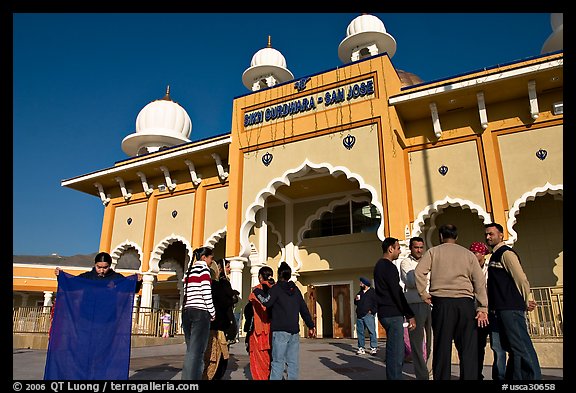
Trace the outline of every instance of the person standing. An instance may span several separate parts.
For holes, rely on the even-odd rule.
[[[241,319],[243,308],[240,302],[241,298],[240,296],[240,292],[234,289],[234,304],[233,313],[235,321],[235,328],[234,337],[230,337],[233,333],[228,331],[227,336],[230,344],[234,344],[239,342],[240,338],[240,329]],[[224,258],[224,269],[225,275],[227,280],[230,281],[231,271],[231,267],[230,260]]]
[[[286,368],[287,372],[287,379],[292,380],[299,379],[299,364],[300,332],[299,316],[301,316],[309,329],[308,333],[312,338],[315,334],[315,325],[300,290],[290,278],[292,270],[286,262],[282,262],[277,269],[278,282],[268,290],[255,287],[253,293],[263,305],[272,311],[271,327],[272,335],[272,356],[270,380],[282,380]]]
[[[207,347],[210,334],[210,323],[215,320],[216,314],[212,296],[210,270],[208,266],[212,264],[213,258],[212,249],[205,247],[201,247],[193,251],[193,258],[183,279],[184,283],[184,297],[182,317],[182,326],[184,333],[186,349],[182,371],[182,380],[201,380],[204,368],[204,354]]]
[[[139,291],[142,283],[142,275],[138,273],[126,277],[112,269],[112,256],[106,252],[99,252],[94,259],[94,265],[91,270],[74,276],[57,267],[53,270],[58,282],[57,298],[58,308],[53,308],[54,312],[50,332],[44,375],[44,380],[89,380],[128,379],[129,371],[132,319],[134,294]]]
[[[464,247],[456,243],[458,233],[455,225],[447,224],[439,228],[440,244],[427,250],[423,255],[414,271],[418,292],[423,300],[432,306],[433,351],[433,380],[451,380],[451,358],[453,341],[457,349],[460,363],[460,380],[476,380],[478,371],[477,328],[488,325],[487,308],[486,281],[474,254]]]
[[[377,348],[378,344],[376,334],[375,315],[377,311],[377,305],[375,291],[371,287],[371,283],[366,277],[360,277],[360,289],[355,298],[354,303],[356,306],[356,323],[358,343],[357,355],[365,354],[365,329],[367,329],[369,333],[370,343],[370,354],[375,355],[377,352]]]
[[[400,270],[401,280],[404,284],[404,294],[408,303],[415,314],[416,328],[409,332],[410,345],[412,353],[412,359],[414,367],[416,379],[421,380],[429,380],[432,376],[432,318],[431,314],[432,310],[430,304],[423,301],[418,293],[414,274],[414,270],[421,258],[425,248],[423,238],[419,237],[412,237],[409,242],[410,255],[400,262]]]
[[[271,336],[270,317],[267,308],[261,303],[252,291],[248,298],[248,306],[252,308],[252,317],[251,321],[252,327],[248,329],[248,349],[250,361],[250,370],[253,380],[268,380],[270,376],[271,362]],[[273,270],[268,266],[264,266],[259,269],[258,275],[259,283],[255,288],[261,288],[265,293],[274,285]]]
[[[494,326],[490,323],[488,326],[480,327],[478,329],[478,379],[483,381],[483,367],[485,355],[485,350],[487,343],[487,339],[490,335],[491,348],[493,353],[492,376],[492,380],[505,380],[506,364],[506,352],[501,347],[499,340],[492,340],[493,335],[491,331]],[[479,242],[472,242],[469,249],[476,257],[487,281],[488,273],[488,263],[486,263],[486,255],[490,253],[485,243]],[[488,316],[490,322],[490,313]]]
[[[169,338],[170,333],[171,319],[171,315],[170,313],[167,309],[165,312],[164,310],[162,317],[161,316],[163,330],[163,334],[162,337],[165,338]]]
[[[234,303],[234,291],[226,277],[224,267],[224,261],[220,259],[210,265],[211,276],[211,284],[212,296],[216,317],[210,324],[210,333],[207,347],[204,356],[204,369],[202,378],[206,380],[217,380],[222,378],[227,368],[229,356],[229,351],[227,333],[231,332],[235,335],[235,320],[232,311]]]
[[[538,358],[528,331],[525,312],[534,310],[537,303],[530,299],[530,284],[522,268],[518,254],[503,242],[503,227],[497,223],[490,223],[485,225],[486,244],[492,248],[492,253],[488,265],[488,277],[487,284],[490,315],[491,319],[490,323],[494,325],[492,341],[497,340],[508,353],[511,370],[511,379],[516,380],[540,380],[542,376]]]
[[[407,302],[400,284],[399,273],[394,263],[401,253],[399,242],[397,238],[387,237],[382,243],[383,257],[378,260],[374,268],[374,280],[377,302],[378,318],[386,332],[386,376],[388,380],[402,380],[402,371],[404,360],[404,319],[408,319],[408,329],[413,330],[416,326],[414,314]]]

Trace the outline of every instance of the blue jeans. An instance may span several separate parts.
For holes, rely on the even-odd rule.
[[[271,370],[269,378],[271,380],[282,380],[284,374],[285,366],[287,366],[287,380],[297,380],[299,375],[299,348],[300,338],[298,333],[294,334],[282,331],[274,331],[272,334],[272,355]]]
[[[368,329],[370,338],[370,348],[377,348],[378,343],[377,342],[375,327],[375,318],[373,314],[369,313],[361,318],[357,318],[356,324],[358,341],[358,348],[364,348],[365,344],[365,329]]]
[[[404,329],[403,324],[404,320],[404,316],[397,316],[393,317],[383,317],[378,319],[386,331],[386,376],[387,380],[401,380],[404,357]]]
[[[541,370],[536,352],[528,332],[526,317],[526,312],[519,310],[496,310],[495,315],[498,320],[499,338],[502,348],[510,354],[511,370],[511,378],[514,380],[541,380]]]
[[[494,380],[498,380],[502,381],[507,379],[511,379],[511,375],[507,375],[507,352],[503,349],[500,336],[500,318],[493,312],[489,312],[488,316],[489,318],[489,326],[490,346],[493,353],[492,378]],[[512,371],[508,370],[508,374]]]
[[[204,354],[208,344],[210,332],[210,316],[209,311],[188,307],[183,309],[182,320],[182,325],[187,349],[184,360],[182,371],[182,380],[201,380],[204,369]]]

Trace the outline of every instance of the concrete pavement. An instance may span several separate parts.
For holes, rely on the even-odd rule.
[[[300,356],[300,380],[386,380],[384,358],[385,340],[379,341],[379,352],[375,355],[356,355],[356,339],[301,339]],[[180,380],[185,348],[184,343],[131,348],[129,380]],[[43,380],[46,350],[13,349],[13,380]],[[224,380],[250,380],[249,357],[245,349],[243,341],[230,347],[231,355]],[[543,380],[558,381],[564,379],[563,369],[542,369]],[[415,380],[412,363],[405,363],[404,368],[404,379]],[[452,379],[458,379],[459,373],[458,365],[452,365]],[[484,374],[486,381],[490,379],[490,367],[484,366]]]

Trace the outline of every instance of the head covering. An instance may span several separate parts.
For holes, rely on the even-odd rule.
[[[371,283],[369,279],[368,281],[368,279],[364,277],[360,277],[360,282],[365,285],[369,287],[371,286]]]
[[[475,252],[482,253],[480,254],[487,255],[489,252],[488,248],[485,243],[479,242],[474,242],[470,245],[469,249],[470,251]]]

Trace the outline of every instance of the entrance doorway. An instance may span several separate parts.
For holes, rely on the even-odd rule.
[[[352,338],[352,312],[350,293],[350,284],[339,284],[331,285],[328,284],[324,285],[309,285],[308,289],[307,304],[313,319],[316,325],[317,338]]]

